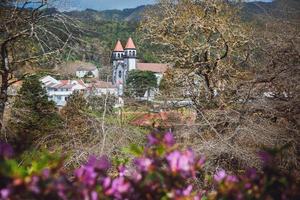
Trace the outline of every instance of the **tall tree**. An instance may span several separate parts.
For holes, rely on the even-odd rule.
[[[149,95],[150,90],[151,90],[157,87],[157,78],[153,72],[147,71],[133,70],[128,73],[128,77],[126,83],[126,92],[131,95],[132,95],[139,97],[143,97],[147,91]]]
[[[48,10],[49,3],[54,1],[38,0],[39,1],[16,0],[7,0],[5,1],[1,1],[0,8],[0,75],[1,79],[0,98],[0,128],[2,131],[3,121],[3,115],[8,98],[7,89],[18,79],[24,77],[24,73],[21,69],[26,65],[36,63],[39,61],[47,61],[49,57],[55,54],[58,58],[59,54],[69,43],[74,38],[72,32],[75,26],[70,20],[61,14],[52,10]]]
[[[45,135],[49,135],[58,129],[61,125],[61,119],[57,111],[58,111],[53,101],[49,101],[46,90],[42,86],[37,76],[33,75],[26,78],[13,104],[12,110],[12,114],[11,118],[9,122],[9,127],[12,133],[15,135],[13,139],[19,151],[22,151],[32,147],[32,145]]]
[[[247,78],[243,64],[249,56],[249,40],[248,33],[251,33],[240,22],[238,13],[239,11],[238,4],[233,1],[211,0],[160,0],[158,5],[159,9],[149,10],[144,18],[140,28],[144,41],[149,43],[156,47],[157,53],[163,61],[174,64],[174,70],[171,71],[172,74],[170,84],[183,87],[187,92],[183,93],[192,100],[196,109],[201,111],[208,104],[214,103],[215,105],[222,106],[234,101],[227,98],[237,97],[233,95],[238,88],[236,80]]]

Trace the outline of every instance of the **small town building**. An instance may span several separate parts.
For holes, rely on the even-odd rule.
[[[170,67],[168,64],[154,63],[142,63],[138,62],[137,57],[137,50],[132,38],[129,38],[125,47],[124,49],[120,41],[118,40],[114,49],[112,53],[113,80],[113,84],[118,88],[118,92],[119,96],[122,96],[124,92],[123,91],[126,84],[126,80],[128,76],[128,72],[132,70],[150,71],[155,73],[156,76],[158,80],[158,86],[160,82],[161,81],[164,74]]]
[[[89,87],[89,94],[100,96],[103,95],[108,95],[106,94],[117,96],[118,93],[117,88],[117,87],[110,82],[100,81],[96,81],[94,82],[89,84],[88,89]]]
[[[87,90],[88,86],[81,80],[57,80],[51,76],[47,76],[40,79],[47,92],[49,99],[50,100],[54,101],[58,107],[60,107],[65,106],[69,97],[76,91],[81,92],[79,91],[84,92]]]
[[[76,76],[79,78],[98,78],[99,76],[99,71],[96,66],[87,66],[81,65],[83,66],[79,66],[76,70]]]

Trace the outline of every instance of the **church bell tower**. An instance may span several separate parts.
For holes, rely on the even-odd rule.
[[[136,62],[137,54],[135,45],[131,37],[130,37],[127,42],[125,49],[124,59],[125,63],[127,66],[128,71],[135,70],[136,68]]]

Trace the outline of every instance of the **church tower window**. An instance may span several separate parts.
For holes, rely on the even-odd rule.
[[[122,71],[119,71],[119,78],[122,78]]]

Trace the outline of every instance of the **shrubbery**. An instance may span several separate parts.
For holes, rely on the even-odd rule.
[[[205,156],[196,156],[191,149],[183,150],[178,150],[172,134],[152,133],[148,135],[148,143],[146,147],[135,147],[130,150],[137,156],[133,161],[134,167],[127,169],[123,163],[117,167],[118,173],[114,173],[110,162],[106,156],[98,157],[91,156],[87,163],[74,171],[74,174],[70,177],[64,172],[58,159],[54,156],[47,155],[39,162],[33,161],[31,165],[18,167],[16,160],[11,159],[13,152],[12,148],[7,144],[1,142],[0,151],[1,158],[0,163],[0,195],[1,199],[88,199],[94,200],[99,199],[191,199],[195,200],[206,199],[296,199],[300,197],[299,186],[291,174],[283,174],[276,170],[272,157],[269,153],[265,152],[260,153],[264,163],[263,171],[259,172],[255,169],[250,169],[241,175],[233,175],[221,169],[217,170],[215,174],[210,175],[204,172],[205,160]],[[201,184],[196,184],[196,180],[200,180]]]

